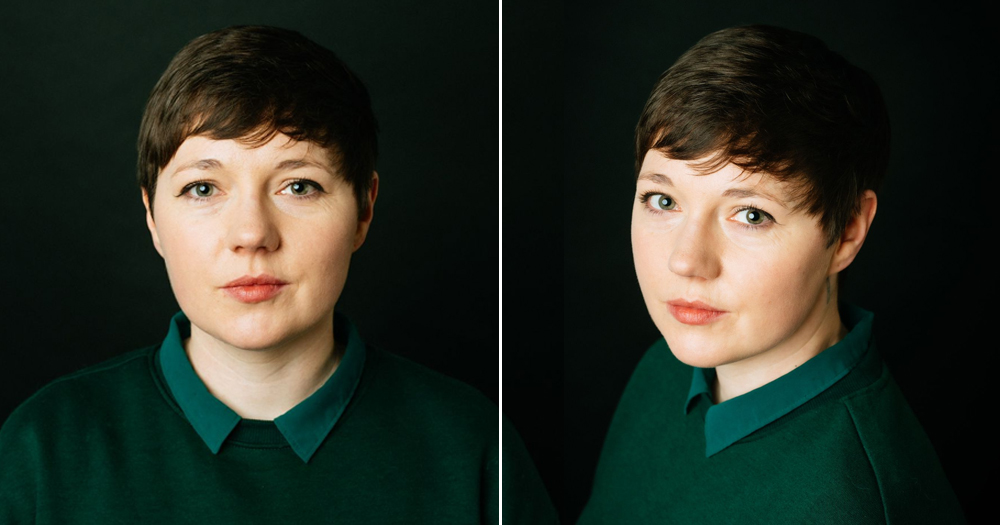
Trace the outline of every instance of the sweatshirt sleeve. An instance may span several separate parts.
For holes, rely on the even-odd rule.
[[[25,525],[34,523],[36,512],[36,488],[40,471],[39,448],[36,432],[24,420],[24,405],[12,414],[0,429],[0,523],[7,525]]]
[[[861,395],[855,396],[846,403],[877,480],[885,513],[885,522],[889,524],[922,523],[940,523],[959,524],[966,523],[961,507],[938,460],[935,450],[892,377],[886,376]],[[895,432],[884,432],[885,428],[895,429]]]
[[[497,499],[502,489],[502,525],[546,525],[558,523],[558,517],[543,483],[519,435],[507,419],[503,417],[502,428],[502,452],[494,450],[491,454],[486,474],[487,482],[489,516],[484,522],[494,524],[498,523],[497,509],[499,505]],[[498,471],[501,464],[502,472]]]

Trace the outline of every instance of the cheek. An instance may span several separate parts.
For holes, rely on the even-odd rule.
[[[734,255],[725,267],[732,279],[733,291],[748,310],[758,312],[758,317],[776,320],[802,316],[809,312],[811,304],[815,302],[817,293],[821,290],[825,275],[822,263],[822,258],[805,246],[799,246],[786,249],[754,252],[742,252]]]
[[[203,223],[187,225],[170,221],[162,223],[158,226],[158,232],[165,265],[172,285],[178,294],[192,286],[194,281],[204,279],[206,271],[212,267],[212,253],[216,251],[221,239],[211,237],[209,233],[217,229]]]
[[[322,269],[317,275],[324,283],[323,288],[338,288],[342,286],[347,274],[351,255],[353,253],[354,227],[346,221],[303,229],[302,234],[296,242],[300,247],[300,263],[305,271],[313,269]]]
[[[642,211],[637,211],[638,219],[634,219],[631,228],[631,238],[634,264],[638,281],[646,302],[650,304],[670,299],[679,291],[678,282],[687,279],[674,273],[671,267],[671,257],[674,252],[679,230],[677,221],[645,217]]]
[[[633,222],[631,233],[632,249],[636,275],[644,295],[662,279],[662,272],[669,271],[666,267],[666,255],[668,247],[663,235],[658,235],[650,231],[641,224]]]

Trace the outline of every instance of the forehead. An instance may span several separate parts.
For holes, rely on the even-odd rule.
[[[193,167],[202,169],[236,167],[246,167],[250,165],[261,165],[265,166],[294,162],[317,167],[335,173],[335,167],[327,151],[320,146],[310,141],[297,141],[286,135],[277,133],[264,143],[240,139],[216,139],[203,135],[190,136],[183,141],[172,158],[161,172],[169,174]]]
[[[703,167],[711,164],[715,154],[698,159],[687,161],[670,158],[657,150],[648,150],[644,158],[637,179],[639,185],[653,185],[666,188],[673,188],[680,191],[735,198],[748,197],[761,197],[775,202],[789,209],[797,208],[796,190],[793,185],[762,172],[749,172],[731,162],[727,163],[713,171],[706,171]]]
[[[277,133],[265,141],[258,141],[251,138],[237,139],[215,139],[205,135],[195,135],[187,137],[178,148],[174,156],[187,155],[196,155],[209,152],[214,152],[235,156],[244,155],[268,157],[273,156],[311,156],[315,157],[323,156],[324,150],[318,145],[309,141],[298,141],[282,133]]]

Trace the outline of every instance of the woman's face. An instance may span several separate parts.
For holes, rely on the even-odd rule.
[[[789,355],[815,338],[824,318],[837,308],[832,299],[828,276],[835,272],[837,244],[827,247],[827,238],[817,218],[794,210],[785,185],[760,174],[746,176],[733,163],[712,174],[702,175],[684,161],[672,160],[655,151],[647,152],[640,171],[632,217],[632,244],[637,276],[650,315],[678,359],[692,366],[711,368],[771,352]]]
[[[352,187],[342,178],[324,150],[311,142],[296,142],[279,133],[264,146],[250,147],[234,140],[215,140],[200,136],[187,137],[159,176],[151,215],[147,202],[147,222],[157,250],[163,257],[175,296],[194,326],[219,341],[243,349],[272,349],[319,330],[332,330],[332,312],[345,283],[351,255],[363,243],[372,214],[360,220]],[[369,198],[374,201],[377,179]]]

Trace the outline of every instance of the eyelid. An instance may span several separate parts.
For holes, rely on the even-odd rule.
[[[221,191],[216,183],[204,180],[197,180],[199,181],[194,181],[185,185],[180,192],[174,197],[182,197],[186,195],[194,199],[206,199],[214,195],[218,192]],[[200,196],[190,195],[191,190],[200,185],[206,185],[211,187],[216,191],[210,196]]]
[[[290,189],[292,185],[299,183],[312,187],[314,191],[304,195],[300,195],[290,194],[296,197],[305,197],[317,193],[326,193],[326,190],[317,182],[310,179],[300,178],[291,180],[284,184],[279,191],[278,194],[285,194],[286,191]]]
[[[766,227],[771,223],[778,224],[773,215],[759,207],[754,205],[746,205],[737,209],[731,216],[731,220],[745,227],[756,228],[761,228]],[[764,216],[765,221],[759,224],[755,224],[748,222],[732,219],[741,213],[753,210],[760,213]]]
[[[662,213],[670,211],[677,211],[678,204],[676,200],[670,195],[664,192],[656,190],[650,190],[640,194],[639,199],[646,209],[654,213]],[[651,197],[656,196],[657,195],[664,196],[670,198],[674,204],[674,209],[665,210],[654,207],[651,203]]]

